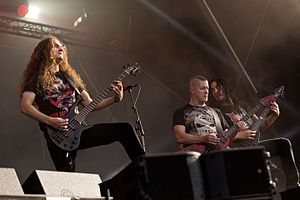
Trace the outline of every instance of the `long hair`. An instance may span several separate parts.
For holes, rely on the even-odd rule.
[[[51,36],[39,42],[37,46],[36,46],[26,67],[21,78],[20,85],[19,95],[21,97],[26,85],[34,84],[37,94],[41,95],[45,93],[47,89],[47,87],[54,83],[56,79],[55,73],[52,66],[56,65],[54,47],[54,40],[59,40],[55,37]],[[63,58],[59,65],[59,70],[64,73],[68,75],[74,82],[80,91],[85,89],[85,85],[80,77],[73,68],[69,65],[68,60],[67,50],[65,46],[62,47],[64,54]]]
[[[237,97],[234,93],[233,91],[227,83],[226,81],[220,78],[215,78],[209,81],[209,85],[211,85],[212,82],[216,82],[217,86],[217,87],[222,88],[225,94],[225,99],[226,101],[230,101],[231,100],[233,104],[237,106],[241,106],[242,103]],[[211,91],[209,94],[209,105],[213,106],[218,108],[220,103],[216,101],[212,95],[211,96]]]

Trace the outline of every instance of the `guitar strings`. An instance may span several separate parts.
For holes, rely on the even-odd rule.
[[[69,127],[75,128],[75,127],[78,123],[82,122],[88,113],[99,103],[113,90],[113,88],[112,84],[117,80],[121,81],[126,79],[128,77],[125,75],[129,74],[126,70],[120,74],[115,80],[110,83],[109,87],[103,90],[99,95],[99,96],[94,99],[89,105],[85,107],[80,111],[78,115],[76,115],[71,119],[69,123]],[[53,139],[58,142],[62,142],[64,138],[65,138],[69,135],[70,131],[71,130],[65,131],[59,130],[53,135]]]
[[[79,123],[82,122],[86,115],[92,110],[94,106],[101,102],[104,98],[104,97],[108,95],[109,94],[104,91],[109,89],[105,89],[99,96],[99,98],[95,98],[88,106],[82,109],[80,113],[72,118],[69,123],[69,127],[73,128],[77,125],[78,121]],[[56,133],[54,136],[55,139],[59,139],[61,143],[61,141],[71,132],[69,131],[61,131],[61,130],[57,132]],[[112,86],[110,85],[111,90],[109,91],[112,91]],[[104,95],[101,94],[105,93],[104,94]]]

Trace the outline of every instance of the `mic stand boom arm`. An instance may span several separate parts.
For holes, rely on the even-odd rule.
[[[136,124],[135,129],[138,134],[142,147],[146,153],[145,145],[145,141],[144,137],[145,137],[143,126],[139,115],[138,110],[136,106],[136,103],[133,96],[132,92],[132,88],[128,88],[127,91],[129,92],[131,101],[132,103],[132,108],[136,116]],[[140,85],[139,88],[140,90]]]

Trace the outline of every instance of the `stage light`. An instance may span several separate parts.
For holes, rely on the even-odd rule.
[[[19,5],[17,11],[17,15],[20,17],[24,17],[28,12],[28,4],[22,3],[20,4]]]
[[[40,8],[36,7],[37,6],[32,6],[30,5],[28,9],[28,11],[26,15],[24,16],[27,18],[33,19],[37,19],[39,15]]]

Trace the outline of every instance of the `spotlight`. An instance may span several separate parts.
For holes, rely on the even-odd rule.
[[[19,17],[23,17],[27,14],[28,10],[28,2],[27,4],[25,3],[20,3],[18,6],[17,10],[17,14]]]
[[[33,6],[30,5],[28,9],[28,13],[24,16],[27,18],[32,19],[38,19],[39,15],[40,9],[39,7]]]
[[[84,8],[82,8],[83,12],[83,13],[80,17],[76,19],[73,25],[75,28],[77,26],[84,20],[88,17],[88,15]]]

